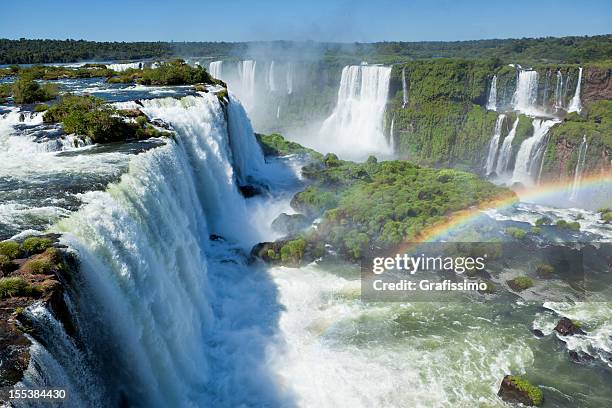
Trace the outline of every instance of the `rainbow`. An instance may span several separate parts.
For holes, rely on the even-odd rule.
[[[571,187],[573,181],[563,180],[558,181],[544,182],[530,188],[517,189],[514,194],[495,200],[489,201],[465,210],[458,211],[450,215],[444,220],[422,231],[408,243],[401,247],[402,251],[409,249],[414,243],[432,242],[437,241],[456,230],[468,224],[481,216],[483,211],[492,209],[501,210],[509,207],[520,201],[533,201],[544,198],[567,192]],[[598,188],[607,189],[612,192],[612,173],[607,172],[584,175],[581,180],[579,189]]]

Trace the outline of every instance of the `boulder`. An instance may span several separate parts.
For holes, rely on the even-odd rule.
[[[244,197],[246,198],[250,198],[259,195],[260,195],[264,192],[259,188],[251,185],[245,185],[243,186],[239,186],[239,190]]]
[[[501,384],[498,396],[505,401],[511,403],[520,403],[526,406],[540,406],[543,400],[542,393],[539,387],[533,385],[523,378],[518,376],[506,375]]]
[[[563,316],[559,321],[554,329],[556,331],[563,336],[578,334],[586,334],[580,327],[580,326],[571,320]]]
[[[540,338],[544,337],[544,333],[539,329],[533,329],[532,332],[536,337]]]

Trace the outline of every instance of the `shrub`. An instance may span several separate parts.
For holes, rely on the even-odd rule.
[[[52,246],[53,242],[51,239],[42,237],[29,237],[22,242],[21,248],[29,255],[42,252],[48,248]]]
[[[6,278],[0,278],[0,299],[17,296],[28,296],[32,294],[33,290],[32,286],[27,283],[23,278],[17,277],[8,277]]]
[[[45,104],[39,104],[35,106],[34,111],[37,112],[43,112],[49,109],[49,105]]]
[[[551,218],[547,216],[543,216],[543,217],[538,218],[535,223],[536,226],[549,225],[552,223],[552,219]]]
[[[540,406],[543,400],[543,396],[542,392],[540,388],[531,384],[529,381],[522,377],[518,376],[509,376],[508,378],[511,383],[518,389],[526,393],[529,397],[535,406]]]
[[[43,274],[47,275],[52,273],[54,265],[50,260],[44,258],[42,259],[33,259],[26,261],[22,267],[23,273],[34,274]]]
[[[8,256],[4,255],[0,255],[0,272],[8,272],[13,268],[13,264],[11,259]]]
[[[611,223],[612,221],[612,212],[608,211],[609,212],[602,213],[601,217],[603,221],[604,221],[607,223]]]
[[[324,157],[323,161],[326,167],[336,167],[342,164],[337,155],[333,153],[329,153],[324,156]]]
[[[512,227],[510,227],[506,229],[506,233],[516,239],[521,239],[525,238],[526,234],[526,233],[523,229]]]
[[[539,264],[536,268],[536,271],[539,275],[547,277],[551,275],[554,271],[554,267],[548,264],[541,263],[543,264]]]
[[[286,262],[290,262],[295,264],[299,264],[303,258],[306,244],[305,240],[303,238],[299,238],[288,242],[281,247],[280,253],[281,257],[281,261]]]
[[[559,228],[565,230],[575,231],[579,231],[580,229],[580,224],[577,222],[568,222],[564,220],[558,220],[555,225]]]
[[[521,291],[529,288],[533,286],[534,284],[532,279],[526,276],[519,276],[509,281],[508,282],[512,289],[519,291]]]
[[[31,77],[26,75],[27,76],[22,76],[13,84],[12,93],[15,103],[21,104],[25,104],[37,102],[42,102],[50,100],[57,96],[57,86],[53,84],[45,84],[41,85]]]
[[[541,229],[542,228],[538,227],[535,226],[531,228],[530,231],[532,234],[537,235],[541,233]]]
[[[216,83],[217,81],[201,66],[192,67],[187,64],[181,59],[177,59],[172,61],[161,63],[155,68],[146,68],[140,72],[140,78],[136,79],[140,83],[146,85],[191,85],[199,83]]]
[[[0,243],[0,255],[5,255],[11,260],[18,258],[21,254],[21,250],[20,246],[17,242],[11,241],[4,241]]]

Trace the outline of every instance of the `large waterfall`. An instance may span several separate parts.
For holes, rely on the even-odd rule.
[[[493,135],[489,143],[488,152],[485,164],[485,175],[490,175],[493,171],[497,157],[498,152],[499,148],[499,142],[505,117],[505,114],[500,114],[497,118],[494,130]]]
[[[287,62],[286,72],[286,76],[287,94],[293,94],[294,78],[295,68],[293,63],[289,62],[288,64]]]
[[[535,177],[539,172],[541,162],[547,143],[547,135],[549,130],[554,124],[559,122],[556,120],[551,120],[533,119],[533,135],[523,141],[517,154],[512,179],[512,181],[521,183],[525,185],[530,185],[535,181]]]
[[[221,79],[222,75],[223,61],[214,61],[209,64],[209,72],[214,78]]]
[[[512,105],[514,109],[522,113],[537,115],[537,105],[538,77],[537,71],[533,70],[524,70],[520,69],[515,92],[513,96]]]
[[[498,176],[500,176],[508,171],[512,154],[512,145],[516,132],[519,121],[519,118],[517,117],[514,122],[512,127],[508,135],[504,139],[501,147],[499,151],[496,167],[496,172]]]
[[[276,91],[275,70],[275,61],[271,61],[268,70],[267,82],[268,88],[269,91],[274,92]]]
[[[495,74],[492,79],[488,98],[486,106],[486,109],[494,111],[498,110],[497,109],[497,77]]]
[[[582,176],[584,169],[586,161],[586,155],[588,148],[588,143],[585,135],[584,135],[578,151],[576,167],[574,173],[574,178],[569,198],[574,201],[578,198],[578,194],[580,187]]]
[[[556,74],[556,78],[555,97],[554,96],[555,104],[555,109],[560,110],[558,109],[563,109],[563,75],[559,69]]]
[[[177,133],[176,141],[131,158],[128,173],[105,191],[86,193],[86,205],[55,228],[63,234],[63,242],[78,252],[80,264],[79,273],[71,284],[70,302],[78,320],[76,327],[88,351],[83,358],[70,352],[69,345],[51,356],[61,369],[54,369],[43,351],[32,358],[38,364],[44,364],[46,376],[71,377],[63,381],[53,379],[52,384],[71,384],[73,406],[145,406],[149,407],[224,406],[282,406],[288,404],[266,367],[264,348],[270,344],[278,311],[274,287],[264,273],[253,267],[247,267],[244,249],[260,239],[246,213],[246,202],[238,192],[236,179],[253,177],[265,165],[243,110],[232,97],[226,112],[215,94],[208,93],[189,97],[142,100],[142,109],[148,116],[160,118],[170,123]],[[89,387],[87,366],[96,367],[96,381],[102,391],[93,393]],[[29,369],[28,377],[33,383],[44,384],[45,380]],[[223,239],[209,240],[211,234],[221,235]]]
[[[582,110],[582,106],[580,98],[581,87],[582,77],[583,68],[581,67],[580,66],[579,71],[578,78],[574,96],[571,100],[568,108],[568,112],[579,112]]]
[[[238,62],[238,75],[240,83],[239,88],[242,99],[247,106],[252,106],[254,101],[255,91],[255,79],[256,61],[252,60],[247,60]]]
[[[384,135],[383,128],[383,120],[388,93],[391,67],[379,66],[359,65],[357,66],[347,66],[343,68],[338,94],[337,104],[332,114],[326,119],[321,128],[320,133],[321,144],[325,151],[336,151],[346,158],[363,159],[369,154],[392,154],[391,149]]]

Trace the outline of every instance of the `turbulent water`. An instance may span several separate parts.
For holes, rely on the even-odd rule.
[[[337,104],[332,114],[324,122],[319,133],[319,141],[323,151],[333,151],[347,158],[362,159],[369,154],[378,154],[387,155],[392,152],[383,132],[383,119],[389,88],[389,81],[392,67],[360,65],[344,67],[338,92]]]
[[[497,77],[495,74],[492,79],[488,98],[487,102],[486,107],[489,110],[493,110],[493,111],[497,110]]]
[[[493,172],[498,155],[499,147],[499,141],[501,136],[502,128],[505,118],[505,114],[500,114],[496,121],[494,130],[493,135],[489,143],[488,151],[485,164],[485,175],[489,175]]]
[[[540,166],[547,144],[547,138],[548,132],[553,125],[559,121],[551,120],[533,119],[533,135],[522,142],[517,154],[513,172],[512,181],[521,183],[525,185],[530,185],[534,183],[536,177],[539,173]]]
[[[568,108],[568,112],[579,112],[582,110],[582,106],[580,98],[581,85],[583,68],[581,67],[580,66],[579,71],[578,78],[574,96],[571,100]]]

